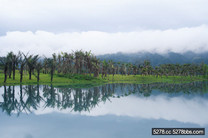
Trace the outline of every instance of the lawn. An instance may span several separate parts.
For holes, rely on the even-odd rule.
[[[170,76],[166,77],[166,76],[161,77],[157,77],[150,75],[151,76],[131,75],[108,75],[107,77],[103,78],[102,79],[101,75],[97,78],[95,78],[89,75],[78,75],[74,74],[74,75],[69,74],[67,75],[59,74],[55,74],[53,80],[52,84],[55,85],[80,85],[78,84],[87,85],[99,85],[107,83],[135,83],[139,84],[144,83],[165,82],[170,83],[183,83],[195,81],[200,81],[207,80],[207,79],[201,76],[193,77],[187,76],[189,77],[179,76]],[[20,84],[19,79],[20,81],[20,75],[17,71],[16,76],[14,81],[12,78],[8,78],[6,83],[4,85],[3,81],[4,79],[4,75],[1,71],[0,76],[0,86],[5,85],[18,85]],[[30,75],[26,74],[23,76],[23,80],[22,84],[24,85],[29,84],[37,84],[37,78],[33,75],[31,80],[29,80],[29,76]],[[40,77],[39,85],[40,84],[51,84],[50,77],[50,75],[48,74],[42,74],[41,72]]]

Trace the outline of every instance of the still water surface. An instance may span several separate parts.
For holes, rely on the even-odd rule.
[[[208,106],[208,82],[194,82],[196,83],[178,84],[168,84],[164,83],[146,84],[108,84],[101,86],[89,88],[73,88],[70,86],[64,86],[58,87],[43,85],[11,86],[4,86],[0,87],[0,138],[84,138],[144,138],[155,137],[172,138],[176,136],[156,136],[152,136],[152,128],[161,128],[165,127],[178,128],[205,128],[205,135],[201,136],[178,136],[177,138],[183,137],[204,138],[208,136]]]

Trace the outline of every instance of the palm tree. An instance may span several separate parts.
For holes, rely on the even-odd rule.
[[[92,63],[92,67],[91,67],[94,74],[94,77],[98,77],[99,75],[99,67],[100,61],[94,56],[91,57],[91,63],[92,61],[91,65]]]
[[[39,60],[39,63],[38,61],[35,67],[37,71],[37,81],[38,83],[40,79],[39,75],[40,77],[40,71],[42,68],[42,64]]]
[[[80,51],[76,51],[75,54],[75,63],[76,73],[79,74],[80,73],[81,74],[83,70],[84,58],[84,54],[82,50],[78,50]]]
[[[55,67],[55,64],[54,59],[52,59],[48,58],[47,60],[47,64],[50,69],[51,81],[52,82],[53,81],[53,77],[56,65]]]
[[[13,80],[15,80],[15,76],[16,66],[18,66],[19,56],[20,58],[20,53],[19,51],[18,55],[12,54],[12,64],[13,76]]]
[[[86,69],[85,73],[89,73],[91,77],[92,67],[92,60],[91,62],[92,58],[91,55],[92,57],[91,51],[89,52],[86,51],[84,57],[84,64]]]
[[[12,62],[13,52],[10,52],[8,53],[6,59],[7,57],[8,68],[9,78],[11,78],[12,70]]]
[[[19,62],[18,60],[20,67],[20,82],[22,82],[23,78],[23,73],[24,67],[26,63],[26,58],[25,58],[21,55],[23,55],[20,51],[19,54]]]
[[[122,63],[118,62],[116,68],[116,74],[120,74],[119,72],[120,68],[119,70],[120,67],[120,64]]]
[[[58,66],[57,67],[58,73],[61,73],[61,54],[58,54]]]
[[[106,63],[105,59],[102,63],[102,79],[105,74],[105,77],[107,77],[107,72],[109,65],[107,61]]]
[[[33,71],[34,71],[36,65],[39,58],[39,55],[34,55],[36,56],[31,55],[28,57],[25,55],[24,54],[26,61],[27,65],[29,69],[29,80],[31,80],[31,76]]]
[[[136,65],[133,65],[133,74],[136,75],[137,74],[137,70],[138,70]]]
[[[43,66],[44,70],[43,68],[43,73],[46,74],[48,73],[47,60],[49,60],[45,57],[43,62]]]
[[[126,63],[127,73],[129,75],[130,75],[132,71],[133,67],[134,66],[130,63],[128,63],[127,65]]]
[[[204,64],[203,67],[203,76],[206,77],[208,76],[208,65]]]
[[[152,67],[150,61],[146,60],[145,59],[143,66],[143,74],[146,75],[150,75],[152,72]]]
[[[124,63],[122,63],[120,69],[120,71],[122,75],[126,75],[126,64]]]
[[[113,74],[114,77],[114,72],[115,68],[114,70],[114,64],[112,60],[108,60],[108,69],[107,70],[108,74]]]
[[[71,53],[67,55],[66,61],[67,67],[66,66],[67,71],[65,72],[70,73],[74,73],[73,65],[74,55],[75,54]]]
[[[6,83],[7,79],[8,67],[9,61],[8,63],[8,58],[4,57],[0,57],[0,62],[2,67],[3,65],[4,73],[4,83]]]

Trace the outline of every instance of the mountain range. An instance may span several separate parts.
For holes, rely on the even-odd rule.
[[[119,52],[114,54],[110,54],[98,55],[97,57],[101,60],[112,60],[115,62],[127,63],[140,64],[144,62],[144,60],[149,60],[151,63],[151,65],[155,66],[157,65],[169,63],[175,64],[179,63],[178,64],[192,63],[199,64],[203,62],[204,63],[208,64],[208,52],[199,53],[195,53],[191,51],[189,51],[182,53],[168,52],[164,54],[156,53],[145,52],[129,53],[123,53]]]

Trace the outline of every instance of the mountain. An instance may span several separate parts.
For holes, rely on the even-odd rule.
[[[124,53],[118,52],[120,53],[110,54],[98,55],[97,57],[101,60],[112,60],[115,62],[120,62],[138,64],[143,63],[144,60],[149,60],[153,66],[163,64],[170,63],[174,64],[179,63],[177,64],[194,63],[199,64],[203,62],[207,64],[208,64],[208,52],[200,53],[196,53],[189,51],[188,52],[182,53],[169,52],[165,54],[153,53],[147,52],[129,53]]]

